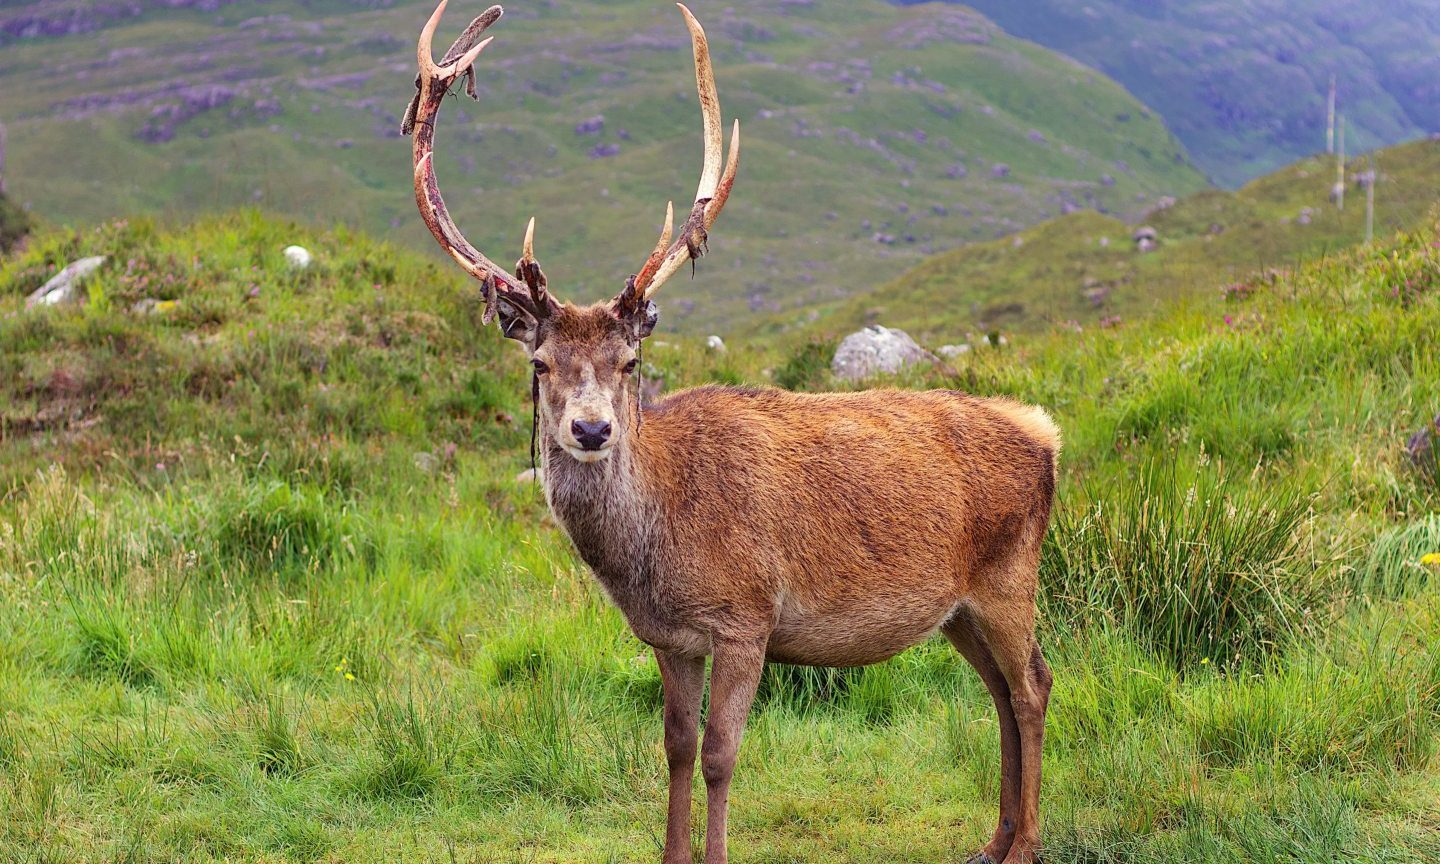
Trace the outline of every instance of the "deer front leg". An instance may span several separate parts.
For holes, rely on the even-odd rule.
[[[710,687],[710,703],[701,754],[702,772],[707,788],[707,814],[705,864],[727,864],[726,831],[729,789],[744,727],[764,666],[765,647],[763,641],[745,642],[717,642],[714,647]]]
[[[690,828],[691,786],[697,749],[699,716],[704,680],[704,657],[689,658],[656,650],[655,654],[661,672],[664,702],[664,743],[669,772],[669,794],[663,864],[691,864]]]

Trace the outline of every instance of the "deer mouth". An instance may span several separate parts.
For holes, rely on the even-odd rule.
[[[599,462],[607,458],[613,446],[613,440],[595,448],[586,448],[570,443],[563,443],[562,448],[566,453],[578,462],[587,464]]]

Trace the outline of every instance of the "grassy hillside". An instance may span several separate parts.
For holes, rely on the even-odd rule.
[[[1181,298],[1210,311],[1224,307],[1226,289],[1265,279],[1304,260],[1337,252],[1364,241],[1365,191],[1356,181],[1368,164],[1363,157],[1350,162],[1346,206],[1341,211],[1327,201],[1335,176],[1334,162],[1317,158],[1302,161],[1231,192],[1212,190],[1187,197],[1141,220],[1158,233],[1158,248],[1141,253],[1131,238],[1137,226],[1092,211],[1066,215],[1000,240],[966,246],[936,256],[868,293],[810,310],[804,315],[777,316],[763,325],[773,330],[800,328],[802,332],[842,334],[869,322],[901,327],[933,343],[972,341],[990,330],[1034,332],[1057,326],[1116,324],[1150,314]],[[1440,142],[1420,141],[1371,153],[1376,174],[1376,236],[1417,224],[1440,197]]]
[[[1340,109],[1346,117],[1351,151],[1398,143],[1440,129],[1440,16],[1430,0],[1380,0],[1363,4],[1340,0],[1234,0],[1221,4],[1183,0],[1103,0],[1081,4],[1049,0],[965,0],[1012,33],[1063,52],[1115,78],[1147,104],[1157,107],[1207,175],[1234,186],[1325,148],[1327,91],[1331,74],[1337,77]]]
[[[346,231],[324,234],[242,213],[175,228],[140,220],[42,234],[0,273],[0,860],[28,861],[642,861],[655,859],[663,805],[658,672],[548,520],[539,491],[511,479],[526,462],[526,383],[520,351],[479,326],[472,295],[446,268]],[[1440,410],[1440,233],[1426,227],[1293,269],[1232,302],[1229,325],[1205,310],[1175,310],[1132,328],[1048,334],[893,383],[1013,394],[1051,407],[1067,436],[1059,509],[1045,559],[1042,637],[1056,677],[1046,744],[1047,861],[1434,861],[1440,849],[1440,575],[1420,561],[1440,548],[1440,463],[1411,464],[1401,445]],[[951,649],[938,640],[867,671],[818,673],[773,666],[767,675],[731,793],[735,860],[930,862],[979,844],[993,828],[998,743],[988,696]],[[707,380],[759,382],[796,361],[764,343],[735,345],[723,356],[662,335],[646,354],[671,386]],[[22,296],[57,263],[100,250],[112,254],[83,309],[22,310]],[[300,276],[285,269],[277,249],[296,238],[318,252],[318,265]],[[176,302],[150,315],[126,311],[144,297]]]
[[[704,291],[682,281],[670,286],[669,321],[720,329],[752,309],[778,309],[853,292],[938,250],[1012,231],[1079,205],[1133,215],[1160,195],[1191,193],[1205,184],[1159,118],[1106,77],[1030,43],[1012,39],[974,12],[941,6],[903,10],[876,0],[829,3],[745,1],[695,9],[710,30],[723,108],[744,124],[745,155],[737,191],[716,234],[709,268],[730,275],[723,290]],[[147,1],[73,11],[77,4],[8,3],[0,11],[0,34],[11,33],[0,60],[0,117],[10,126],[9,180],[15,196],[51,222],[80,224],[140,214],[183,215],[251,204],[322,225],[338,219],[417,248],[432,246],[414,211],[408,141],[398,138],[399,117],[412,92],[414,41],[432,0],[358,4],[247,0],[217,4]],[[447,109],[439,147],[440,176],[460,223],[497,261],[516,255],[525,218],[539,215],[539,252],[560,290],[586,299],[615,293],[652,246],[668,199],[686,202],[698,178],[700,145],[686,32],[673,5],[655,0],[581,4],[513,3],[479,69],[480,104],[459,99]],[[452,4],[442,42],[486,5],[468,0]]]

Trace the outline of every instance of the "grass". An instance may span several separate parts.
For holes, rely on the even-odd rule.
[[[536,489],[512,478],[528,461],[523,357],[478,322],[469,287],[424,260],[342,230],[320,233],[242,212],[179,226],[136,220],[84,232],[43,231],[0,271],[0,860],[23,861],[646,861],[658,858],[664,791],[657,669],[559,536]],[[1017,395],[1051,407],[1067,434],[1058,514],[1044,566],[1042,641],[1056,676],[1046,743],[1046,859],[1059,862],[1432,861],[1440,851],[1440,593],[1421,556],[1437,551],[1435,477],[1411,467],[1403,441],[1440,410],[1440,237],[1431,225],[1264,280],[1222,310],[1192,303],[1120,329],[1019,336],[895,383]],[[731,793],[735,861],[951,861],[990,836],[998,787],[995,719],[985,689],[946,643],[937,639],[865,670],[768,669]],[[660,334],[645,356],[669,389],[707,379],[831,388],[822,348],[733,340],[724,355]],[[25,291],[66,257],[95,247],[112,253],[85,308],[22,311]],[[278,251],[298,233],[320,262],[305,274],[286,270]],[[137,298],[176,299],[170,313],[130,313]]]

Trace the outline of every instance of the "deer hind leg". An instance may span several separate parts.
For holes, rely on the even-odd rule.
[[[764,666],[765,644],[762,640],[754,642],[718,642],[714,645],[710,689],[710,702],[701,754],[702,773],[707,787],[707,811],[705,864],[727,864],[726,844],[729,789],[742,735]]]
[[[997,827],[992,838],[984,848],[969,859],[969,864],[998,864],[1004,860],[1014,840],[1018,815],[1021,780],[1020,771],[1020,733],[1012,706],[1009,686],[973,617],[962,607],[961,611],[941,628],[943,633],[978,673],[994,701],[999,721],[1001,767],[1000,790],[1000,809]]]
[[[664,743],[669,773],[668,806],[663,864],[691,864],[690,826],[691,786],[697,752],[699,718],[704,682],[704,659],[684,657],[656,650],[656,656],[662,679],[664,703]]]
[[[1019,736],[1019,803],[1013,842],[1003,861],[1007,864],[1034,864],[1040,844],[1038,807],[1045,717],[1053,678],[1034,637],[1034,608],[1033,591],[1018,591],[1005,597],[991,597],[984,601],[977,598],[971,606],[981,635],[1008,686],[1011,707]]]

